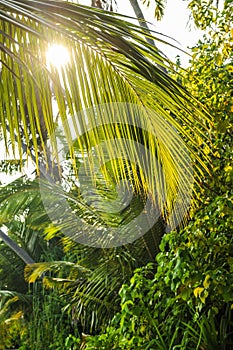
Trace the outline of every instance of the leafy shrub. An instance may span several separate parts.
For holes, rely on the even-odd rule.
[[[203,207],[185,229],[179,233],[173,232],[164,236],[160,245],[161,251],[157,256],[157,269],[154,275],[155,265],[151,264],[136,270],[128,285],[123,285],[120,291],[121,301],[121,312],[116,315],[106,333],[96,337],[89,337],[87,350],[102,349],[172,349],[176,346],[182,349],[231,349],[232,343],[233,321],[232,317],[233,293],[233,262],[232,201],[226,196],[216,197],[214,201]]]

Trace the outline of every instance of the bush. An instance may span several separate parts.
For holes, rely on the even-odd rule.
[[[233,299],[233,255],[232,214],[232,201],[226,196],[216,197],[214,201],[202,208],[195,216],[195,220],[191,221],[183,231],[170,233],[164,236],[160,245],[161,251],[156,257],[157,269],[154,274],[155,265],[151,264],[136,270],[128,285],[123,285],[120,291],[121,301],[121,312],[116,315],[106,333],[99,336],[89,338],[87,348],[88,350],[101,349],[120,349],[124,350],[137,349],[173,349],[175,345],[181,349],[231,349],[233,345],[232,341],[233,327],[232,311]]]

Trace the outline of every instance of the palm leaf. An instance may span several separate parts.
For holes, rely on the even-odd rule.
[[[195,161],[192,166],[195,172],[203,171],[205,154],[200,152],[199,145],[207,143],[209,120],[201,106],[186,92],[184,88],[158,68],[162,61],[166,65],[166,60],[158,50],[147,43],[146,38],[150,34],[138,26],[128,22],[126,17],[83,6],[60,1],[42,1],[25,0],[21,1],[3,0],[0,5],[1,61],[1,93],[0,120],[6,145],[10,139],[14,153],[18,149],[22,160],[23,144],[27,145],[27,153],[34,157],[37,168],[39,167],[39,154],[43,153],[49,168],[50,150],[58,163],[58,147],[56,135],[56,125],[52,97],[56,100],[59,113],[58,118],[61,123],[71,157],[73,153],[73,143],[72,134],[74,130],[81,150],[85,150],[87,145],[98,144],[100,140],[99,133],[96,129],[96,109],[107,141],[118,135],[119,131],[116,125],[112,125],[113,114],[125,126],[125,139],[133,140],[134,134],[131,128],[127,127],[131,115],[130,123],[142,126],[148,133],[147,147],[157,156],[143,161],[137,160],[142,168],[145,161],[150,161],[150,171],[148,176],[139,177],[137,171],[132,172],[135,183],[141,181],[143,188],[151,193],[153,199],[157,196],[160,207],[164,215],[171,212],[175,205],[174,200],[178,195],[181,206],[192,183],[192,176],[190,170],[190,160],[186,155],[186,144],[189,143],[189,152]],[[64,44],[70,52],[70,63],[59,71],[54,68],[48,68],[46,61],[46,50],[50,44],[55,42]],[[106,152],[101,150],[93,155],[89,152],[88,162],[93,165],[93,159],[97,157],[100,163],[114,156],[116,144],[110,142]],[[138,154],[133,141],[126,146],[121,137],[118,147],[129,154]],[[119,167],[112,168],[115,181],[119,181]],[[163,166],[164,178],[158,172],[158,160]],[[154,37],[156,41],[164,42],[163,37]],[[84,145],[81,141],[83,133],[87,139]],[[47,142],[49,138],[51,147],[49,152]],[[125,173],[122,165],[120,173]],[[67,122],[72,119],[72,126]],[[164,206],[165,193],[167,198]]]
[[[65,261],[53,261],[51,262],[50,262],[33,263],[25,267],[25,277],[28,282],[31,283],[35,282],[37,278],[43,276],[46,272],[51,271],[58,273],[61,270],[63,274],[67,268],[72,278],[76,278],[78,273],[81,275],[87,273],[88,273],[89,270],[80,265]]]
[[[0,290],[0,323],[7,323],[12,321],[17,320],[23,316],[22,307],[22,305],[26,305],[30,303],[30,297],[27,296],[23,294],[13,291],[4,290]],[[21,306],[20,303],[22,304]]]

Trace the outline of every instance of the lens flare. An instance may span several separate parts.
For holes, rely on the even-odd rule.
[[[67,48],[65,46],[58,44],[52,44],[48,49],[46,56],[47,64],[51,66],[52,65],[58,69],[63,67],[69,62],[70,58],[69,52]]]

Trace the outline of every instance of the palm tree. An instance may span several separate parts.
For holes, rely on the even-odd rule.
[[[192,170],[196,173],[196,182],[205,170],[203,160],[208,152],[208,138],[209,118],[204,109],[183,87],[158,67],[162,62],[165,67],[172,69],[169,61],[146,39],[151,36],[147,29],[128,22],[126,16],[105,12],[96,8],[91,8],[60,1],[46,0],[37,1],[33,0],[5,0],[0,2],[1,56],[0,124],[6,150],[12,148],[14,154],[18,153],[22,163],[25,156],[32,158],[38,171],[42,176],[42,194],[50,204],[48,212],[52,209],[57,228],[52,227],[48,233],[51,237],[66,229],[70,238],[77,241],[88,232],[95,236],[98,229],[108,227],[110,235],[116,226],[121,228],[124,237],[133,235],[139,224],[127,226],[129,217],[133,219],[142,211],[140,206],[149,200],[151,205],[146,212],[147,216],[153,206],[160,208],[156,223],[161,228],[161,235],[165,232],[163,225],[172,225],[182,219],[189,204],[190,190],[194,181]],[[107,303],[117,296],[117,288],[113,285],[123,270],[127,278],[136,266],[153,259],[158,248],[160,233],[152,224],[150,235],[146,232],[133,244],[134,239],[128,239],[126,247],[114,248],[103,242],[101,248],[78,246],[80,261],[87,261],[83,265],[88,268],[82,278],[72,280],[72,272],[67,287],[76,290],[79,285],[78,296],[94,292],[92,299],[81,299],[81,305],[93,307],[93,299],[98,301],[95,313],[107,290]],[[47,63],[46,52],[55,42],[68,48],[70,59],[69,63],[59,68]],[[122,198],[123,208],[117,216],[113,206],[118,187],[125,180],[129,180],[124,193],[131,189],[131,207],[126,198]],[[67,183],[75,185],[66,189],[62,188],[62,176],[67,176],[63,166],[68,164],[73,171]],[[73,212],[82,219],[82,231],[74,225]],[[81,168],[84,172],[79,177],[84,187],[83,192],[75,179]],[[64,143],[65,161],[61,164],[59,151]],[[63,206],[64,200],[73,204],[72,213]],[[161,36],[153,37],[153,41],[165,41]],[[111,287],[109,292],[106,288],[106,275]],[[102,203],[96,194],[100,194],[107,200]],[[98,259],[90,264],[90,257]],[[99,172],[94,171],[97,161]],[[72,297],[71,304],[78,302]],[[87,190],[92,185],[93,193]],[[94,269],[97,260],[99,269]],[[110,206],[113,213],[107,212]],[[40,273],[45,272],[42,265]],[[57,132],[59,122],[61,126]]]
[[[57,1],[40,1],[27,0],[19,1],[7,0],[0,3],[1,11],[0,17],[1,33],[1,104],[0,115],[2,134],[7,150],[9,140],[14,153],[18,150],[21,160],[24,153],[33,157],[37,168],[40,167],[39,155],[43,153],[44,161],[49,168],[51,151],[58,163],[58,146],[55,134],[57,122],[61,122],[71,156],[74,152],[70,125],[67,120],[76,119],[73,125],[82,154],[89,144],[97,145],[100,140],[100,133],[104,134],[107,141],[119,135],[119,122],[123,125],[124,138],[136,140],[138,136],[137,123],[146,130],[142,138],[146,141],[147,148],[157,155],[150,159],[149,170],[151,176],[143,176],[136,167],[131,168],[133,183],[142,183],[143,190],[157,200],[164,208],[160,210],[167,215],[172,211],[179,190],[181,200],[186,197],[188,189],[186,184],[190,184],[189,159],[184,155],[186,144],[190,149],[190,153],[195,160],[192,166],[195,172],[202,171],[204,166],[202,160],[205,155],[198,150],[200,142],[205,144],[208,118],[203,112],[202,107],[197,108],[195,100],[175,81],[156,66],[162,62],[166,65],[166,58],[146,41],[147,31],[127,21],[123,16],[88,7]],[[65,45],[70,53],[70,63],[58,70],[53,67],[48,68],[46,61],[46,51],[50,44],[59,42]],[[113,159],[116,145],[110,142],[107,149],[88,155],[89,165],[96,156],[101,164],[107,159]],[[122,163],[112,167],[112,175],[115,181],[119,181],[119,173],[124,174],[126,164]],[[129,155],[139,152],[133,141],[127,144]],[[101,114],[101,106],[108,104],[115,109]],[[102,124],[97,127],[93,108],[98,108],[98,117]],[[56,100],[58,113],[56,118],[52,100]],[[158,160],[163,167],[163,176],[159,175]],[[126,149],[124,142],[120,142],[119,148]],[[168,194],[164,205],[164,188]],[[113,112],[116,117],[117,123],[113,123]],[[138,160],[140,167],[145,160]],[[163,42],[163,37],[154,39]],[[80,133],[85,136],[85,140],[80,138]],[[86,113],[87,109],[92,109],[92,113]],[[132,104],[136,106],[136,110],[131,109]],[[89,133],[90,125],[94,131]],[[136,127],[127,127],[131,123]],[[48,150],[48,139],[51,146]]]

